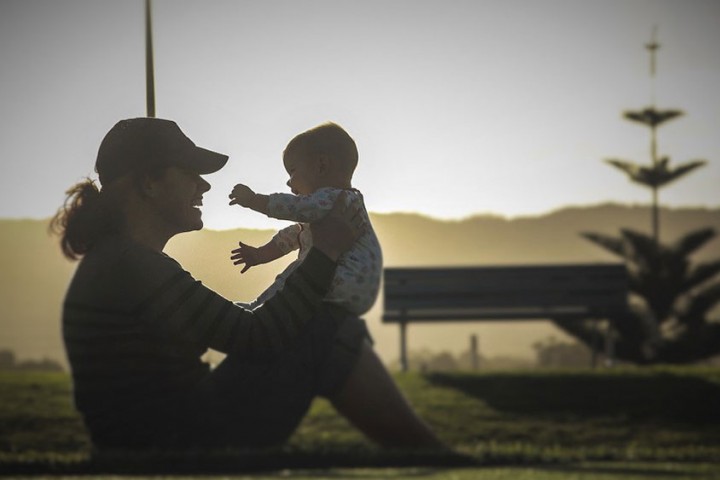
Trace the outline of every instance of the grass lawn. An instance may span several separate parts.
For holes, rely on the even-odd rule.
[[[269,452],[217,452],[160,459],[90,458],[90,446],[82,424],[72,406],[70,376],[60,373],[0,372],[0,473],[32,474],[139,473],[171,471],[225,473],[282,468],[290,469],[267,478],[343,478],[512,479],[695,478],[720,478],[720,368],[660,368],[560,371],[523,371],[498,373],[396,374],[396,379],[411,402],[445,441],[478,462],[482,468],[448,468],[453,461],[412,452],[386,452],[374,448],[333,411],[327,402],[318,400],[287,446]],[[321,467],[333,470],[312,470]]]
[[[231,480],[274,480],[286,478],[296,480],[375,480],[391,479],[396,480],[575,480],[607,480],[625,478],[632,480],[656,480],[665,478],[675,480],[695,480],[720,478],[720,470],[717,466],[708,464],[637,463],[604,462],[602,463],[585,463],[573,465],[530,467],[493,467],[454,469],[410,468],[399,469],[395,468],[375,469],[359,468],[349,469],[309,470],[280,471],[272,474],[225,475],[220,478]],[[26,478],[36,480],[85,480],[88,476],[35,476]],[[125,476],[103,476],[104,479],[147,480],[170,477]],[[196,480],[207,479],[207,476],[182,476],[182,480]]]

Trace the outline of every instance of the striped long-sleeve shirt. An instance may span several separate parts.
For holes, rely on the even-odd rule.
[[[112,237],[103,241],[86,254],[78,266],[66,296],[63,313],[63,335],[73,377],[75,401],[96,444],[122,442],[125,436],[142,436],[142,427],[150,431],[163,416],[185,400],[210,371],[198,358],[209,348],[258,362],[271,359],[289,347],[320,306],[334,275],[335,263],[319,251],[313,250],[286,283],[286,287],[257,310],[250,311],[235,305],[198,282],[173,259],[122,237]]]

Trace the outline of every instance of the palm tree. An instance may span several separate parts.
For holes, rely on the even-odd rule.
[[[684,113],[679,110],[657,110],[654,106],[638,111],[624,111],[624,118],[643,124],[649,127],[651,131],[651,142],[650,149],[651,165],[645,166],[619,159],[607,159],[606,162],[626,173],[632,181],[650,188],[652,192],[652,229],[654,242],[659,242],[659,214],[658,193],[659,189],[693,170],[706,164],[706,160],[694,160],[672,167],[670,165],[670,160],[668,156],[658,157],[657,150],[657,127],[668,121],[680,116]]]
[[[716,278],[720,271],[720,259],[693,265],[688,257],[717,235],[712,228],[704,228],[687,234],[670,245],[662,245],[648,235],[628,229],[622,229],[620,238],[596,233],[583,233],[582,236],[624,260],[629,271],[631,298],[631,312],[624,316],[610,319],[615,335],[615,351],[618,358],[640,364],[661,362],[680,363],[693,362],[720,353],[720,312],[714,309],[720,306],[720,281]],[[595,344],[601,333],[594,322],[577,323],[555,321],[559,326],[589,345]]]
[[[705,160],[693,160],[672,167],[668,156],[659,157],[657,151],[657,127],[683,115],[683,111],[674,109],[662,110],[656,109],[653,83],[652,106],[636,111],[626,111],[623,116],[628,120],[640,123],[650,128],[650,165],[646,166],[619,159],[606,159],[608,163],[626,173],[632,181],[652,189],[652,236],[628,229],[621,229],[621,237],[585,232],[582,236],[623,259],[627,265],[630,281],[630,312],[622,317],[609,319],[614,332],[615,354],[619,358],[637,363],[669,362],[674,363],[692,362],[720,353],[720,307],[720,281],[716,280],[720,271],[720,260],[693,265],[688,257],[716,235],[713,229],[707,228],[688,233],[671,245],[663,245],[659,239],[659,216],[658,189],[706,164]],[[605,332],[600,332],[597,322],[588,320],[580,323],[554,321],[557,325],[589,345],[596,345]],[[656,41],[654,29],[652,39],[646,47],[650,52],[650,73],[653,80],[655,76],[655,56],[660,45]]]

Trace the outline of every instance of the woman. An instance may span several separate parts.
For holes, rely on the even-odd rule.
[[[316,395],[326,396],[340,413],[370,438],[384,446],[442,448],[442,444],[410,408],[370,346],[363,322],[324,305],[322,301],[330,285],[338,256],[351,245],[363,229],[359,214],[338,202],[326,218],[312,225],[315,247],[277,295],[253,311],[243,309],[203,286],[163,251],[168,240],[178,233],[202,229],[201,199],[211,186],[200,176],[217,171],[227,162],[227,156],[198,147],[171,120],[139,118],[119,121],[104,137],[95,163],[102,189],[89,180],[74,185],[52,224],[61,237],[62,250],[71,260],[82,257],[66,295],[63,312],[63,334],[73,375],[75,402],[97,448],[175,448],[221,446],[264,446],[282,443],[292,434]],[[198,359],[210,347],[229,355],[213,372]]]

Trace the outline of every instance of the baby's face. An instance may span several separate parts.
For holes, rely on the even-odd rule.
[[[318,163],[316,159],[310,156],[297,152],[286,152],[283,159],[286,170],[290,177],[287,183],[293,194],[300,195],[308,195],[313,193],[320,187],[319,182],[319,174]]]

